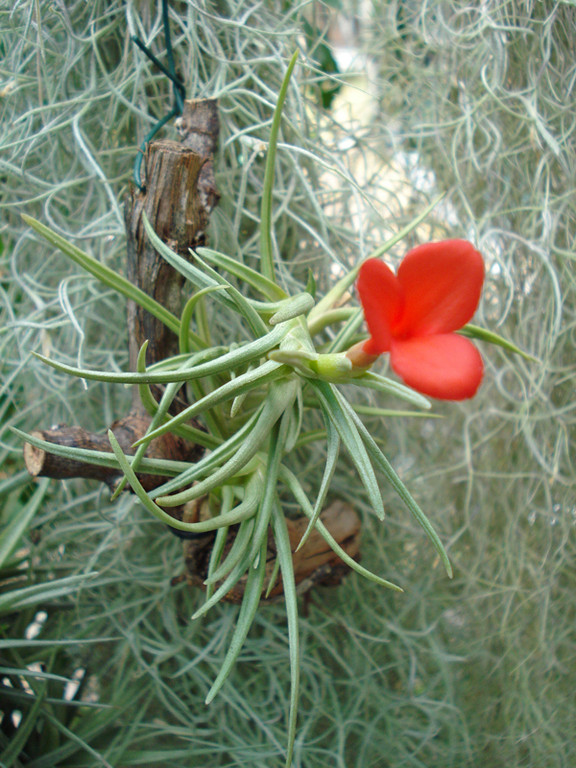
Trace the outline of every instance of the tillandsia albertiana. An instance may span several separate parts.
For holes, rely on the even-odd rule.
[[[455,400],[472,396],[480,383],[483,365],[476,349],[464,336],[480,338],[519,353],[518,349],[496,335],[468,324],[478,304],[483,278],[482,257],[465,241],[431,244],[409,253],[395,276],[379,258],[399,242],[429,214],[437,200],[394,237],[336,283],[319,301],[310,284],[294,295],[286,294],[277,278],[271,238],[271,211],[275,153],[284,97],[296,60],[293,56],[281,89],[271,129],[261,209],[261,257],[259,270],[210,248],[197,248],[189,262],[167,246],[145,219],[146,234],[158,252],[194,289],[179,319],[124,279],[35,220],[24,217],[36,231],[103,282],[141,305],[178,335],[181,354],[146,368],[146,345],[141,349],[136,372],[110,373],[69,366],[39,355],[51,367],[84,379],[139,386],[141,399],[152,419],[133,456],[125,455],[111,430],[108,434],[114,455],[41,443],[43,449],[118,468],[146,509],[160,521],[190,534],[218,531],[209,565],[207,602],[200,616],[241,579],[246,580],[239,616],[223,666],[206,698],[209,703],[218,692],[239,654],[261,600],[281,575],[288,619],[292,684],[287,761],[290,765],[295,732],[299,681],[297,610],[297,591],[293,568],[293,553],[281,494],[289,493],[310,521],[298,545],[300,549],[315,530],[350,568],[368,579],[395,590],[401,588],[363,567],[338,544],[320,518],[343,447],[356,470],[369,504],[379,519],[385,518],[378,476],[385,477],[435,548],[449,576],[452,572],[447,553],[435,530],[364,425],[357,410],[340,387],[345,384],[393,395],[420,409],[430,409],[429,396]],[[320,483],[311,498],[291,467],[291,453],[300,447],[315,452],[313,437],[326,440],[326,462]],[[168,432],[206,446],[208,452],[194,464],[145,457],[150,441]],[[245,336],[214,344],[205,322],[197,322],[206,301],[240,318]],[[194,522],[176,519],[169,511],[208,497],[209,516]],[[379,354],[390,351],[392,367],[410,387],[369,369]],[[169,409],[181,386],[188,386],[193,404],[175,415]],[[166,482],[149,492],[142,487],[136,471],[164,476]],[[266,548],[272,534],[278,561],[266,583]],[[320,414],[325,430],[310,435],[306,417],[308,408]],[[359,275],[358,289],[363,308],[346,305],[346,297]],[[238,528],[234,548],[223,558],[224,543],[232,525]],[[159,402],[151,395],[151,385],[165,385]],[[189,425],[194,416],[203,419],[206,432]],[[360,330],[365,317],[370,335],[368,341]],[[224,578],[223,586],[214,590],[215,577]]]
[[[362,264],[345,276],[318,302],[308,290],[288,297],[275,280],[217,251],[200,247],[189,263],[163,243],[146,220],[146,232],[160,254],[196,288],[175,325],[180,339],[180,354],[146,369],[144,344],[136,372],[108,373],[65,365],[39,355],[44,362],[56,369],[84,379],[139,386],[142,401],[152,416],[148,433],[138,442],[135,456],[124,455],[112,431],[108,434],[115,456],[41,443],[46,450],[58,450],[75,458],[118,466],[145,508],[163,523],[188,533],[220,532],[219,556],[223,551],[223,542],[231,526],[240,526],[242,547],[228,565],[217,556],[211,558],[207,581],[217,572],[226,577],[223,588],[207,594],[207,605],[196,613],[201,615],[241,579],[248,576],[236,628],[224,664],[206,699],[213,700],[239,654],[263,594],[272,590],[279,570],[273,572],[272,583],[265,584],[265,553],[270,530],[274,538],[288,616],[292,671],[291,742],[294,736],[298,682],[297,592],[293,569],[293,558],[280,491],[288,491],[310,520],[298,546],[302,547],[314,528],[349,567],[370,580],[396,590],[400,588],[359,564],[340,547],[320,519],[342,446],[353,463],[375,515],[385,519],[378,475],[384,475],[430,540],[450,576],[453,570],[442,542],[341,389],[344,383],[393,395],[420,409],[430,409],[429,400],[414,389],[368,369],[380,352],[386,352],[385,336],[402,338],[400,304],[413,325],[422,320],[414,332],[406,331],[402,340],[429,344],[437,354],[438,337],[450,336],[461,325],[423,329],[424,319],[430,296],[439,286],[428,277],[414,298],[397,298],[402,291],[394,287],[391,301],[377,279],[359,289],[372,338],[358,335],[364,311],[340,302],[358,276]],[[320,485],[311,499],[290,465],[290,453],[303,445],[314,451],[306,426],[305,409],[319,410],[325,426],[326,462]],[[239,315],[249,338],[218,346],[188,328],[200,299],[209,297],[224,311]],[[211,450],[195,464],[143,457],[150,442],[168,431],[191,440],[204,439]],[[168,510],[209,496],[212,517],[193,523],[175,519]],[[89,269],[89,258],[38,222],[27,219],[37,231]],[[183,383],[191,388],[197,400],[177,415],[170,415],[169,406]],[[496,335],[466,324],[460,334],[491,341],[517,353],[521,351]],[[480,292],[470,289],[474,297],[462,311],[457,300],[435,298],[435,307],[447,305],[460,318],[473,313]],[[439,354],[437,366],[425,354],[423,366],[428,380],[436,376],[441,389],[444,369],[449,363]],[[149,493],[143,490],[136,470],[166,476],[166,481]],[[454,382],[436,395],[452,400],[473,394],[453,390]],[[203,433],[188,424],[193,417],[205,417],[209,432]],[[148,387],[160,384],[166,385],[160,403],[155,400]],[[152,311],[161,313],[148,297],[138,297]],[[340,330],[327,341],[326,330],[336,323]],[[428,208],[411,224],[413,228],[429,212]],[[386,266],[385,280],[392,283],[393,275]],[[247,293],[260,294],[260,298],[247,298]],[[468,341],[460,335],[456,344]],[[406,230],[387,245],[397,242]]]

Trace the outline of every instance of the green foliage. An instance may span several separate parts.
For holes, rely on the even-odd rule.
[[[33,494],[23,503],[22,476],[16,481],[5,481],[0,484],[0,497],[3,503],[3,516],[0,534],[0,679],[2,727],[0,738],[2,750],[2,765],[10,768],[28,764],[64,765],[68,756],[84,752],[98,759],[98,754],[90,744],[109,731],[115,718],[114,708],[95,702],[80,702],[83,684],[87,679],[87,667],[71,667],[71,662],[58,651],[70,645],[77,649],[82,641],[78,635],[73,641],[62,640],[63,614],[74,606],[69,598],[77,598],[77,593],[89,585],[98,585],[97,574],[88,572],[71,576],[58,577],[59,567],[54,567],[50,578],[42,579],[42,568],[37,569],[40,581],[32,585],[26,582],[31,569],[30,532],[41,513],[39,508],[48,501],[49,480],[42,480]],[[33,639],[46,623],[53,624],[57,636],[51,641]],[[86,644],[107,642],[106,638],[91,637]]]

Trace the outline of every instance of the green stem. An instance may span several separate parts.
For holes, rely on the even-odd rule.
[[[296,51],[291,59],[280,89],[271,127],[266,163],[261,208],[261,225],[260,236],[261,268],[262,276],[275,283],[275,273],[272,242],[272,193],[274,180],[276,151],[282,111],[290,79],[298,57],[298,51]]]

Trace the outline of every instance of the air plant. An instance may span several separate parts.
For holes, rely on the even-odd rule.
[[[468,324],[480,299],[484,271],[481,255],[466,241],[426,244],[408,254],[396,276],[380,258],[416,228],[437,204],[437,199],[405,228],[340,279],[323,297],[317,298],[313,279],[297,293],[289,296],[279,283],[272,245],[272,193],[277,140],[285,94],[297,59],[293,56],[280,91],[270,134],[261,213],[261,257],[259,270],[206,246],[196,249],[188,262],[163,242],[145,219],[146,235],[162,257],[187,280],[193,291],[178,319],[122,278],[34,219],[24,217],[36,231],[103,282],[140,304],[178,334],[181,354],[146,367],[146,344],[141,349],[136,371],[118,373],[68,366],[38,354],[40,359],[57,370],[83,379],[138,386],[141,398],[152,419],[147,433],[137,442],[135,455],[125,455],[111,430],[108,434],[113,454],[52,445],[28,435],[25,440],[71,458],[118,468],[145,508],[161,522],[188,534],[217,533],[208,572],[207,604],[195,614],[202,615],[242,579],[246,580],[240,612],[223,665],[205,701],[210,702],[217,694],[238,657],[261,600],[281,576],[288,621],[292,687],[286,765],[290,765],[295,734],[299,683],[298,597],[283,494],[290,494],[309,521],[298,547],[316,530],[345,564],[365,578],[397,591],[401,588],[362,566],[339,545],[320,518],[343,447],[355,467],[370,507],[381,521],[385,515],[378,477],[383,475],[431,542],[449,577],[453,572],[441,539],[366,427],[342,388],[343,384],[391,395],[420,410],[432,408],[427,396],[455,400],[473,396],[483,375],[480,353],[465,336],[486,340],[515,352],[521,351],[496,335]],[[309,495],[290,465],[294,449],[317,450],[307,431],[310,409],[322,417],[326,447],[326,461],[320,485]],[[168,432],[199,442],[210,448],[196,464],[145,457],[150,441]],[[215,343],[203,321],[190,328],[208,300],[222,312],[238,315],[245,336]],[[208,498],[208,518],[191,522],[175,518],[170,510]],[[380,354],[390,351],[391,365],[405,383],[369,370]],[[169,407],[183,384],[194,393],[194,403],[174,416]],[[137,471],[164,476],[166,481],[150,492],[143,489]],[[271,530],[278,561],[266,584],[266,549]],[[232,557],[223,555],[230,531],[241,543]],[[354,305],[350,291],[357,279],[362,308]],[[150,392],[151,385],[165,385],[159,403]],[[194,417],[204,418],[206,433],[189,425]],[[359,329],[365,316],[370,334],[368,341]],[[214,587],[214,573],[221,575],[221,585]]]

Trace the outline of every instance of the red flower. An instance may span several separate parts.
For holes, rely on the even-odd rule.
[[[439,399],[460,400],[472,397],[479,387],[483,373],[482,359],[476,347],[467,339],[454,333],[472,318],[480,298],[484,275],[483,258],[469,242],[461,239],[420,245],[408,253],[395,275],[384,262],[378,259],[370,259],[361,266],[357,286],[370,336],[361,346],[362,353],[370,357],[389,351],[391,366],[407,385],[424,394]]]

